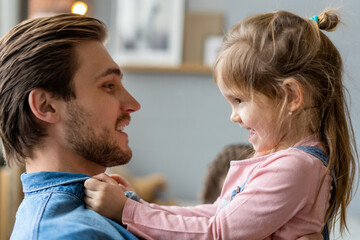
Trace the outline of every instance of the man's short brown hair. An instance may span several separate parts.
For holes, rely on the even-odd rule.
[[[29,94],[33,89],[41,88],[66,101],[76,97],[72,87],[72,79],[78,66],[75,46],[84,41],[92,40],[104,42],[107,35],[106,26],[99,20],[89,17],[72,14],[63,14],[54,16],[27,20],[17,25],[0,40],[0,134],[5,158],[8,164],[24,164],[25,158],[32,157],[33,146],[40,144],[46,133],[44,125],[36,121],[29,107],[28,98]]]

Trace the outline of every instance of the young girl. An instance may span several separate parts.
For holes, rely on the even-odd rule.
[[[336,219],[340,219],[341,233],[346,227],[346,209],[352,197],[353,189],[352,184],[355,172],[357,152],[348,110],[345,100],[342,79],[342,61],[338,51],[322,30],[334,31],[339,21],[336,11],[327,11],[310,19],[306,19],[285,11],[251,16],[233,27],[225,37],[214,67],[215,81],[221,92],[232,107],[231,120],[249,131],[249,141],[256,152],[254,156],[246,160],[232,162],[220,196],[215,203],[191,207],[161,206],[147,203],[143,200],[126,198],[122,190],[129,190],[129,186],[124,179],[117,177],[111,178],[105,175],[98,176],[85,182],[87,196],[85,200],[88,207],[127,226],[128,230],[141,237],[148,239],[263,239],[270,236],[274,239],[295,239],[300,236],[315,232],[321,232],[327,221],[331,230]]]

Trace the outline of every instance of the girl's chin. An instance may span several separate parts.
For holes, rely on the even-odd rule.
[[[274,150],[274,149],[267,150],[261,149],[257,149],[254,145],[253,147],[255,151],[255,152],[254,156],[257,157],[269,154],[275,151]]]
[[[263,152],[258,152],[256,151],[254,155],[254,157],[259,157],[265,155],[265,153]]]

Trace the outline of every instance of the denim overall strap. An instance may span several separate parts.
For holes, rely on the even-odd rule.
[[[313,146],[298,146],[294,148],[296,148],[302,151],[312,155],[321,160],[323,164],[327,167],[329,163],[329,160],[326,154],[321,150],[320,149]],[[333,170],[331,170],[332,175],[333,179],[332,184],[331,196],[330,205],[335,201],[335,195],[336,187],[335,174]],[[330,240],[329,236],[328,221],[325,225],[322,233],[323,237],[324,240]],[[334,213],[334,209],[333,209],[330,215],[331,217]]]
[[[250,178],[251,174],[249,174],[249,175],[242,185],[239,187],[236,188],[238,189],[233,190],[231,197],[231,202],[235,196],[239,193],[241,193],[244,189],[245,186]]]

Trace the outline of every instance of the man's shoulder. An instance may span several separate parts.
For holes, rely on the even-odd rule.
[[[76,196],[65,192],[52,192],[42,194],[38,196],[25,199],[19,209],[13,233],[14,239],[135,239],[131,234],[120,225],[108,219],[89,209],[85,208],[84,202]],[[20,232],[25,232],[29,235],[22,237]]]

